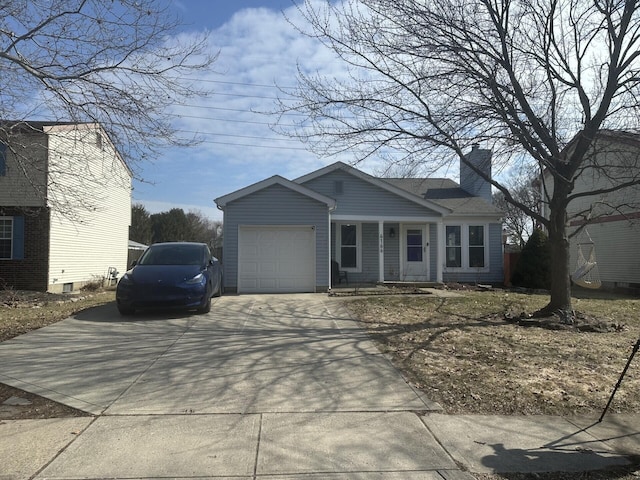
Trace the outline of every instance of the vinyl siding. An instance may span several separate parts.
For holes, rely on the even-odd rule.
[[[616,221],[597,221],[587,226],[588,233],[595,243],[596,257],[600,279],[605,287],[640,285],[640,244],[637,239],[640,232],[640,218],[623,219],[620,215],[629,214],[635,218],[640,212],[640,186],[633,186],[609,193],[578,198],[569,203],[567,209],[569,221],[575,220],[575,213],[593,208],[592,218],[598,218],[604,211],[615,217]],[[608,166],[607,175],[624,179],[626,169],[636,174],[640,166],[640,159],[638,155],[637,146],[623,142],[613,142],[609,139],[599,141],[598,152],[598,164]],[[594,170],[586,169],[582,175],[575,180],[573,194],[583,192],[591,192],[614,185],[611,179]],[[578,242],[584,242],[588,239],[584,234],[571,238],[570,257],[570,272],[576,269]],[[549,174],[544,178],[551,197],[553,193],[553,180]],[[608,205],[619,206],[615,211],[608,209]]]
[[[623,143],[615,144],[609,141],[605,142],[599,141],[598,164],[607,166],[607,176],[597,170],[585,169],[584,173],[574,180],[574,193],[585,192],[591,192],[601,189],[611,188],[630,179],[631,175],[636,175],[640,168],[640,160],[637,148]],[[567,209],[569,213],[578,212],[593,208],[592,218],[611,210],[610,205],[621,206],[620,211],[625,213],[638,211],[640,207],[640,186],[633,186],[609,193],[577,198],[570,203]]]
[[[640,287],[640,244],[638,240],[640,236],[640,221],[636,219],[635,221],[622,220],[613,222],[599,223],[589,225],[588,230],[590,236],[594,243],[595,255],[600,279],[605,287]],[[571,241],[571,258],[570,271],[574,271],[577,267],[578,251],[578,242],[585,242],[589,239],[581,235]],[[588,256],[588,249],[585,245],[583,249],[583,255]]]
[[[73,283],[75,289],[82,283],[106,276],[110,267],[114,267],[122,274],[127,270],[128,238],[131,210],[131,176],[104,134],[101,149],[96,144],[96,130],[88,126],[82,126],[79,130],[72,127],[54,127],[49,132],[49,160],[50,178],[49,199],[51,210],[49,280],[49,291],[61,291],[64,283]]]
[[[386,281],[398,281],[400,278],[400,226],[396,223],[389,223],[384,225],[385,234],[384,241],[384,273]],[[394,238],[389,237],[389,232],[392,227],[396,233]]]
[[[277,184],[228,203],[224,212],[224,242],[223,257],[225,290],[236,291],[238,282],[238,233],[240,225],[311,225],[316,227],[316,286],[318,290],[326,289],[329,284],[328,221],[328,209],[327,205]]]
[[[336,200],[337,206],[333,213],[335,215],[348,215],[409,216],[424,217],[441,215],[420,205],[354,176],[342,170],[335,170],[327,174],[302,184],[308,188]],[[335,186],[337,182],[342,182],[342,193],[336,193]]]
[[[40,132],[35,132],[28,134],[12,136],[5,153],[5,175],[0,176],[0,206],[33,207],[40,207],[45,206],[46,192],[47,144],[46,135]]]
[[[368,283],[377,283],[379,275],[379,259],[378,248],[379,236],[377,223],[363,223],[361,227],[362,236],[361,243],[361,254],[362,262],[361,271],[357,272],[349,272],[349,284]]]

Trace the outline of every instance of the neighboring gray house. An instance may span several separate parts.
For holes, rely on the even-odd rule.
[[[223,210],[225,290],[241,293],[310,292],[325,291],[332,287],[332,261],[338,262],[340,271],[346,271],[350,286],[392,281],[423,282],[465,282],[496,283],[503,282],[502,215],[491,203],[491,186],[466,166],[461,167],[461,185],[446,179],[376,178],[340,161],[292,181],[277,175],[216,199],[217,207]],[[491,152],[475,147],[467,157],[476,166],[490,175]]]
[[[602,130],[596,137],[578,178],[574,178],[572,195],[577,197],[567,205],[567,218],[570,232],[586,225],[586,230],[570,238],[571,258],[571,273],[575,273],[580,264],[578,244],[582,243],[584,256],[589,252],[589,243],[593,242],[597,267],[591,271],[592,278],[600,280],[603,288],[626,290],[634,292],[640,291],[640,205],[640,184],[620,189],[615,188],[636,178],[640,169],[640,132]],[[550,198],[553,193],[553,181],[547,170],[543,178],[542,199]],[[549,218],[548,200],[542,202],[541,213]]]

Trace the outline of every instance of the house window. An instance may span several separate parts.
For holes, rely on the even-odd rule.
[[[484,226],[469,226],[469,267],[476,268],[485,267]]]
[[[467,270],[488,268],[488,247],[487,239],[488,225],[474,225],[464,224],[462,225],[449,225],[445,227],[445,246],[446,252],[445,267],[447,268]]]
[[[340,264],[341,269],[351,271],[360,271],[360,247],[361,229],[359,224],[340,224],[339,229],[338,248],[339,258],[337,259]]]
[[[6,174],[6,157],[7,145],[0,143],[0,176],[5,176]]]
[[[99,149],[103,149],[103,141],[102,136],[100,132],[96,132],[96,145]]]
[[[334,194],[339,195],[343,194],[343,188],[344,188],[342,180],[338,180],[334,181]]]
[[[0,217],[0,259],[12,259],[13,243],[13,218],[9,217]]]
[[[446,226],[446,267],[462,267],[462,257],[461,226]]]

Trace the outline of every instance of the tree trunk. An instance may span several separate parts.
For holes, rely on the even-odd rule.
[[[549,304],[537,312],[535,316],[544,316],[554,313],[559,315],[564,323],[572,323],[574,316],[571,298],[570,263],[570,242],[568,237],[566,219],[566,199],[569,192],[557,187],[550,205],[549,241],[551,264],[550,270],[551,278],[551,296]]]

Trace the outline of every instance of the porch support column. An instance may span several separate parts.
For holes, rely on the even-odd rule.
[[[384,282],[384,222],[379,220],[378,224],[379,238],[379,282]]]
[[[437,223],[437,253],[436,276],[436,281],[442,284],[443,280],[443,268],[446,256],[445,245],[444,224],[441,218]]]

